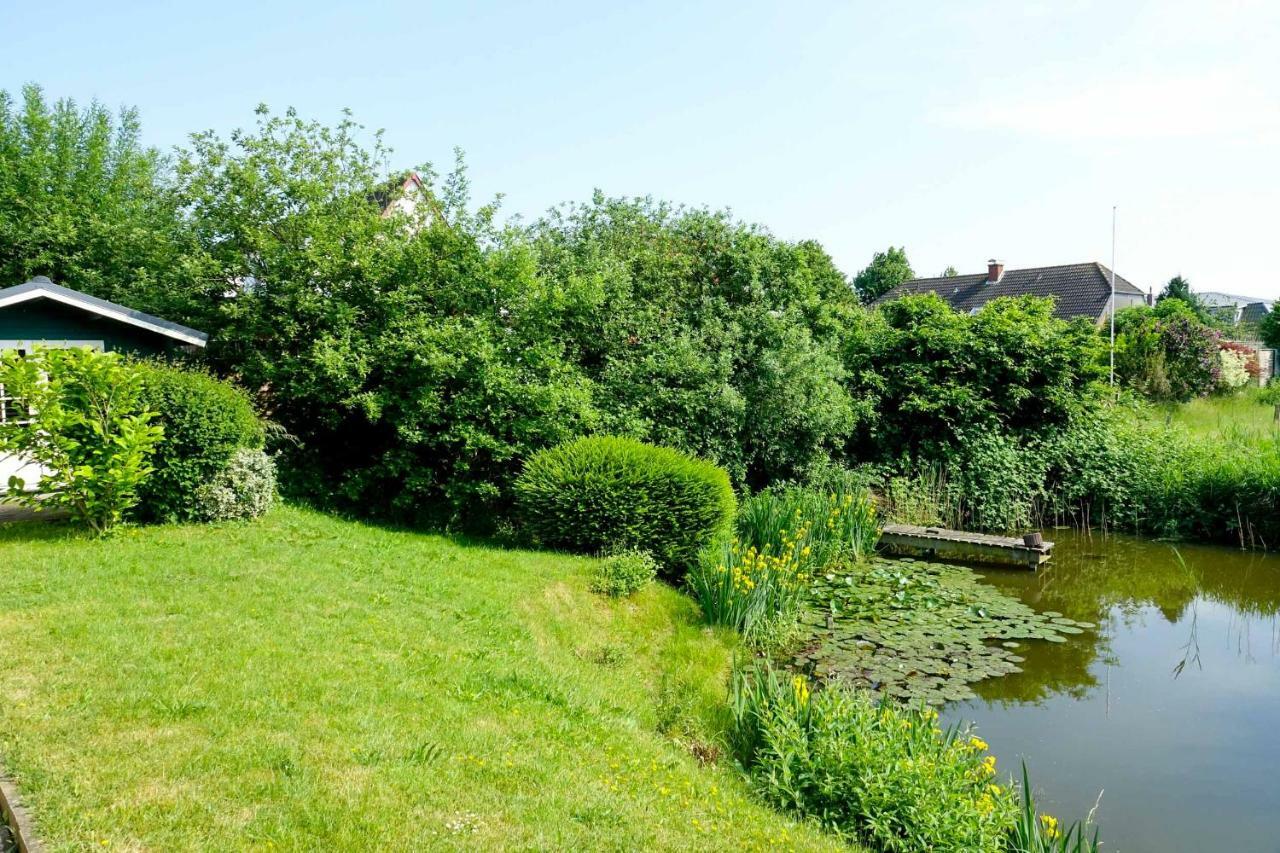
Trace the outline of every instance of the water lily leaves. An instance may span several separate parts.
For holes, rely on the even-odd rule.
[[[1020,672],[1025,658],[1012,652],[1028,641],[1065,642],[1066,636],[1096,627],[1092,623],[1076,622],[1055,611],[1038,614],[1032,608],[984,583],[970,569],[909,559],[875,558],[845,570],[825,574],[813,582],[810,610],[800,621],[808,637],[804,651],[793,658],[793,667],[869,689],[899,701],[938,703],[974,698],[968,685],[981,680]]]

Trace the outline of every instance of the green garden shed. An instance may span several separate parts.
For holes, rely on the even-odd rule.
[[[36,346],[64,347],[69,346],[88,346],[98,350],[122,352],[137,355],[158,355],[176,350],[205,347],[208,336],[203,332],[55,284],[45,276],[36,276],[27,282],[0,290],[0,350],[27,350]]]

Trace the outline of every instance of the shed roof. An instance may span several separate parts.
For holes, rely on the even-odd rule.
[[[148,330],[155,333],[193,346],[204,347],[209,339],[206,333],[56,284],[44,276],[35,276],[29,281],[0,290],[0,308],[33,300],[45,298],[86,311],[105,318]]]

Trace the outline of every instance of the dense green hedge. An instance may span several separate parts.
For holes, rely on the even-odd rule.
[[[194,520],[201,517],[197,491],[224,470],[237,450],[244,448],[261,448],[264,440],[264,428],[247,395],[238,388],[204,373],[161,363],[146,363],[140,366],[143,376],[143,400],[147,409],[159,413],[156,422],[164,427],[164,437],[152,460],[155,471],[142,487],[139,513],[145,520]]]
[[[737,503],[726,472],[717,466],[673,450],[625,438],[602,436],[578,439],[532,455],[515,486],[520,515],[528,533],[542,545],[584,552],[596,552],[606,549],[640,548],[651,552],[668,571],[682,571],[692,564],[702,546],[731,527]]]

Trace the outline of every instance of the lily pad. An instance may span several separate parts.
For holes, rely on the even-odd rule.
[[[1065,642],[1064,634],[1078,634],[1092,624],[1076,622],[1052,611],[1042,614],[981,581],[977,574],[963,567],[916,561],[877,558],[820,576],[812,583],[809,612],[800,620],[806,634],[803,649],[793,657],[794,668],[868,689],[898,701],[939,703],[972,698],[970,683],[1020,672],[1024,657],[1012,653],[1030,641]]]

